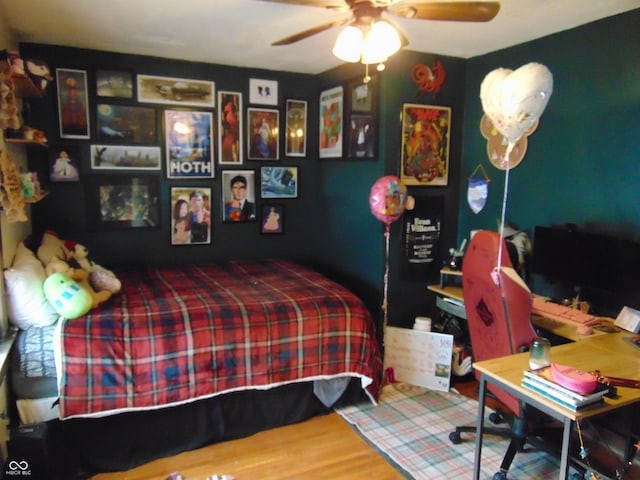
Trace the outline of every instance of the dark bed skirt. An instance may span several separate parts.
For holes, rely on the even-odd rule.
[[[217,442],[245,437],[263,430],[299,422],[331,411],[313,394],[313,382],[286,385],[267,390],[255,390],[236,392],[175,407],[150,411],[126,413],[95,419],[54,420],[33,426],[24,426],[13,429],[10,433],[8,466],[11,460],[29,462],[32,478],[59,480],[83,479],[99,473],[127,470],[159,458],[170,456]],[[349,387],[338,402],[349,401],[367,401],[358,379],[352,379]]]

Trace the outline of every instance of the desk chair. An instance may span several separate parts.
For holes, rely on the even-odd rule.
[[[502,248],[501,268],[499,270],[499,283],[495,284],[492,274],[498,263],[500,237],[497,232],[481,230],[473,236],[463,259],[462,274],[464,301],[474,361],[485,360],[519,353],[527,350],[531,342],[537,335],[531,323],[532,296],[529,289],[513,268],[504,241]],[[511,439],[510,443],[498,473],[494,474],[494,480],[506,479],[507,472],[517,452],[524,448],[525,442],[547,450],[538,436],[543,430],[528,431],[528,424],[532,419],[534,413],[542,416],[539,411],[526,411],[526,406],[509,393],[488,383],[488,388],[493,395],[515,414],[508,427],[485,427],[483,432],[505,436]],[[475,432],[476,426],[459,426],[449,437],[453,443],[460,443],[460,432]],[[496,422],[496,417],[492,415],[491,420]]]

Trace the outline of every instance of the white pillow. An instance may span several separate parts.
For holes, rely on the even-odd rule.
[[[59,316],[50,304],[44,295],[43,286],[46,275],[44,268],[32,251],[20,243],[17,249],[12,268],[5,270],[4,275],[9,320],[16,326],[22,329],[26,329],[32,326],[42,327],[54,324],[58,320]]]

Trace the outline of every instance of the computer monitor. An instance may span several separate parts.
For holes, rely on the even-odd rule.
[[[582,297],[589,296],[600,299],[601,302],[609,302],[614,310],[626,306],[640,305],[640,243],[612,235],[590,232],[572,227],[554,227],[536,226],[534,231],[531,270],[532,274],[539,275],[552,282],[561,282],[579,290]]]

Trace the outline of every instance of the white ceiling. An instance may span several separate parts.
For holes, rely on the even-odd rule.
[[[331,48],[340,28],[334,28],[289,46],[271,47],[272,42],[306,29],[350,15],[315,7],[279,4],[253,0],[0,0],[0,15],[16,42],[31,42],[164,57],[220,64],[317,74],[339,65],[341,61],[331,55]],[[492,21],[485,23],[450,22],[402,19],[391,17],[403,30],[410,42],[407,48],[414,51],[468,58],[504,48],[640,7],[640,0],[502,0],[500,12]],[[398,0],[403,3],[422,3],[423,0]]]

